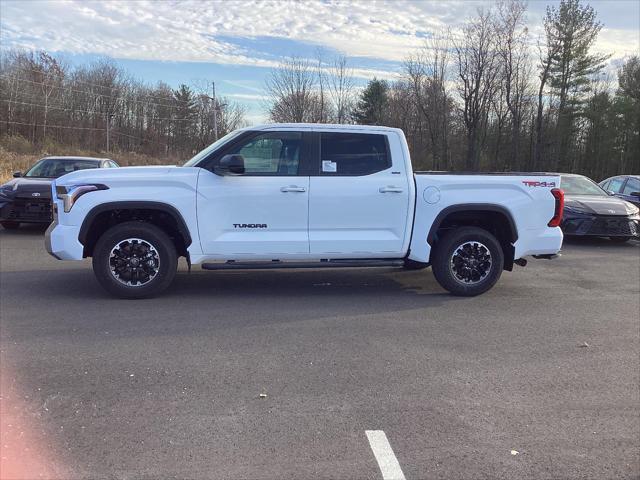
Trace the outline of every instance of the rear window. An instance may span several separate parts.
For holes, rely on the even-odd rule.
[[[320,170],[322,175],[366,175],[382,171],[392,166],[388,151],[386,136],[377,134],[331,133],[321,133],[320,155],[321,163]]]

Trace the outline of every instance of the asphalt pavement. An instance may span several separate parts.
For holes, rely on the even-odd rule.
[[[442,291],[429,270],[405,272],[389,269],[253,271],[187,272],[184,262],[173,286],[158,299],[118,301],[100,290],[89,262],[59,262],[45,253],[42,229],[29,228],[0,232],[0,352],[3,402],[2,455],[20,462],[48,463],[58,477],[72,479],[382,479],[386,467],[408,479],[574,479],[640,478],[640,243],[613,244],[604,239],[566,242],[560,260],[531,260],[527,267],[504,273],[496,288],[477,298],[456,298]]]

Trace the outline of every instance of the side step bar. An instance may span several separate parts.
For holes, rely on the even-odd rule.
[[[297,269],[306,268],[314,268],[367,267],[402,267],[405,261],[401,259],[382,259],[360,260],[356,259],[350,260],[322,260],[319,262],[298,262],[274,260],[275,261],[245,262],[228,261],[224,263],[202,263],[201,268],[205,270],[237,270],[260,269],[274,269],[293,268]]]

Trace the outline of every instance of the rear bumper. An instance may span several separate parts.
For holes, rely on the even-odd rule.
[[[78,241],[79,227],[60,225],[54,220],[45,233],[45,247],[48,253],[60,260],[83,260],[83,245]]]
[[[563,240],[563,233],[559,227],[548,227],[538,231],[526,230],[515,243],[514,259],[518,259],[527,256],[536,256],[546,258],[555,258],[559,253],[561,249]]]

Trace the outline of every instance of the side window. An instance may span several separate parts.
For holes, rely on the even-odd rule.
[[[297,175],[299,166],[302,146],[302,132],[268,132],[253,137],[245,142],[235,146],[232,150],[225,153],[230,154],[237,154],[242,156],[244,160],[245,171],[244,175],[279,175],[286,176]]]
[[[115,162],[110,160],[109,162],[108,160],[108,168],[118,168],[118,166]]]
[[[624,181],[624,178],[616,177],[618,178],[613,178],[609,184],[607,190],[611,191],[615,193],[619,193],[621,187]]]
[[[629,195],[633,192],[640,192],[640,180],[633,178],[629,178],[622,192],[624,194]]]
[[[608,180],[599,185],[601,188],[608,191],[609,190],[608,185],[609,187],[610,181]]]
[[[382,171],[392,166],[389,157],[385,135],[376,134],[344,133],[321,133],[320,152],[321,162],[320,171],[322,175],[335,176],[346,175],[367,175]]]

